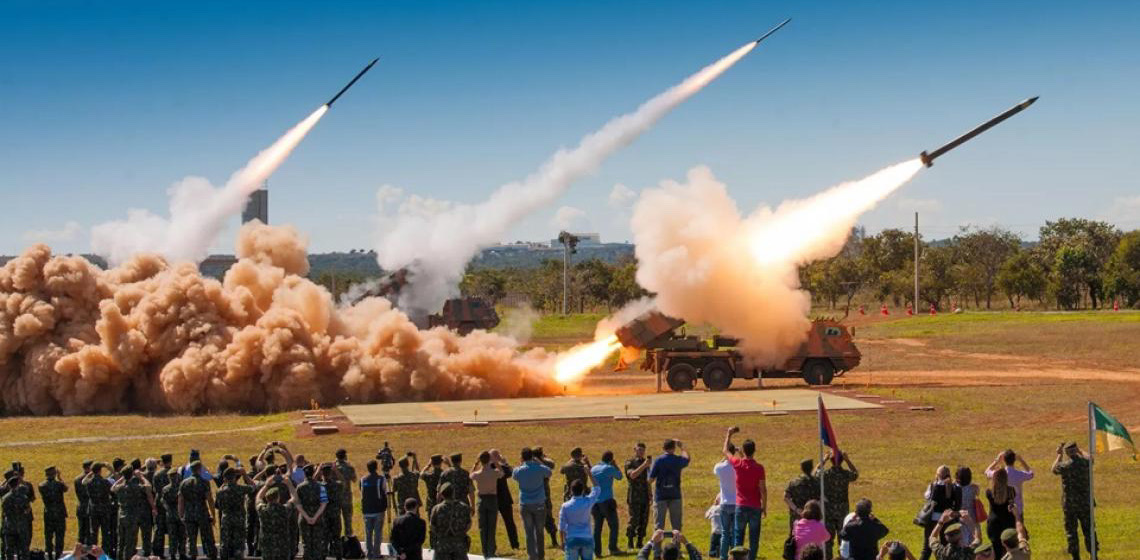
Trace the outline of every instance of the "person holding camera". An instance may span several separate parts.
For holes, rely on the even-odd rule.
[[[920,560],[929,560],[933,552],[929,543],[933,542],[931,536],[935,527],[941,519],[945,511],[953,511],[957,519],[957,512],[962,509],[961,490],[953,481],[949,466],[941,465],[936,471],[935,479],[928,486],[923,497],[933,505],[930,517],[923,525],[924,532],[923,541],[923,547]],[[961,530],[959,525],[959,538]]]
[[[736,508],[733,532],[736,546],[744,543],[745,533],[749,533],[749,560],[755,560],[760,540],[762,518],[766,515],[767,503],[766,477],[764,466],[755,460],[756,444],[749,438],[741,444],[742,458],[731,452],[732,448],[731,436],[739,432],[739,428],[734,426],[727,430],[722,451],[726,460],[731,464],[735,474],[736,496]]]
[[[219,524],[220,553],[223,560],[239,560],[244,557],[246,530],[246,501],[255,497],[252,480],[240,463],[227,469],[222,473],[223,485],[217,492],[215,504],[220,517]]]
[[[570,487],[571,497],[561,505],[559,515],[559,532],[562,538],[566,560],[594,560],[594,537],[591,525],[593,507],[601,495],[601,489],[593,479],[592,466],[587,456],[581,454],[580,458],[586,470],[586,474],[590,482],[595,483],[593,488],[588,495],[586,491],[587,486],[586,481],[580,479],[574,480]]]
[[[663,453],[654,460],[649,473],[649,482],[654,485],[656,514],[655,529],[664,529],[667,514],[673,531],[682,531],[683,506],[682,499],[682,472],[691,462],[690,454],[685,450],[681,441],[673,439],[667,439],[663,444]]]
[[[56,466],[50,466],[45,469],[46,480],[38,486],[43,505],[44,549],[47,560],[58,560],[62,556],[63,546],[63,540],[66,530],[67,511],[64,498],[68,491],[68,486],[60,478]]]
[[[396,463],[399,473],[392,480],[393,495],[396,501],[396,505],[400,508],[399,513],[404,514],[403,505],[410,499],[415,499],[418,503],[420,498],[419,489],[420,467],[415,453],[410,451]],[[429,500],[429,504],[434,505],[434,500]]]
[[[482,554],[486,558],[490,558],[496,555],[496,541],[498,513],[498,482],[504,476],[497,463],[492,461],[492,454],[488,451],[482,451],[478,457],[475,468],[471,474],[470,478],[478,496],[477,503],[478,525]]]
[[[197,545],[200,536],[204,553],[212,560],[218,560],[218,551],[214,542],[213,523],[215,516],[215,504],[209,481],[202,476],[203,467],[200,461],[192,461],[189,466],[189,474],[182,481],[179,487],[177,509],[185,530],[188,552],[193,557],[197,557],[198,550]]]
[[[119,507],[117,523],[117,559],[130,558],[137,552],[136,544],[141,533],[144,553],[150,552],[151,546],[150,535],[142,529],[145,516],[154,514],[156,508],[152,488],[142,471],[127,466],[122,468],[120,478],[112,487],[112,492],[117,500]]]
[[[1079,536],[1077,532],[1078,523],[1083,534],[1086,551],[1092,551],[1091,525],[1090,485],[1089,481],[1091,463],[1089,457],[1081,451],[1075,442],[1066,442],[1057,447],[1057,456],[1050,471],[1061,477],[1062,508],[1068,552],[1074,560],[1078,560],[1080,556]]]
[[[296,516],[305,514],[300,510],[296,489],[287,470],[283,472],[278,468],[271,471],[267,468],[269,472],[255,498],[259,523],[258,544],[263,560],[290,560],[294,557],[289,525],[296,526]]]
[[[693,545],[680,531],[675,530],[669,533],[661,529],[657,529],[639,551],[636,560],[681,560],[682,550],[687,554],[687,560],[701,560],[702,556],[697,546]],[[671,542],[662,546],[665,538],[669,538]],[[740,552],[740,548],[735,548],[734,551]],[[734,560],[737,558],[737,554],[733,553]]]

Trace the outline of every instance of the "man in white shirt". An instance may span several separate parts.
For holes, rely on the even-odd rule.
[[[713,466],[713,474],[717,476],[719,485],[720,521],[722,532],[720,540],[720,547],[718,556],[723,560],[727,560],[729,550],[735,546],[736,538],[735,534],[736,492],[736,477],[735,470],[727,458],[723,458]],[[734,444],[729,443],[729,452],[735,456],[737,452]]]
[[[1007,449],[998,455],[985,471],[986,478],[992,479],[994,474],[999,468],[1003,468],[1007,473],[1009,485],[1015,489],[1015,501],[1019,510],[1024,512],[1024,500],[1023,483],[1034,478],[1034,473],[1021,455],[1015,453],[1012,449]],[[1014,463],[1020,463],[1021,469],[1014,467]],[[965,503],[962,508],[967,508]]]

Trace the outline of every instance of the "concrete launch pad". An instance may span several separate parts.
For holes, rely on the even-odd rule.
[[[638,394],[603,396],[561,396],[557,397],[373,404],[369,405],[346,405],[338,407],[351,423],[359,427],[421,424],[436,424],[474,422],[515,422],[624,417],[676,416],[718,414],[763,413],[783,413],[816,410],[819,392],[805,389],[771,389],[715,392],[698,391],[681,393]],[[883,408],[877,404],[822,392],[828,410],[857,410]]]

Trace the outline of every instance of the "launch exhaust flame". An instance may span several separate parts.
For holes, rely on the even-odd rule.
[[[328,110],[328,105],[322,105],[231,176],[222,188],[214,188],[205,178],[189,177],[170,187],[169,219],[141,209],[130,209],[127,220],[113,221],[95,226],[92,230],[92,252],[106,257],[112,265],[123,264],[136,254],[151,253],[160,255],[172,262],[199,262],[205,258],[223,227],[224,221],[240,212],[250,194],[257,189],[273,174]]]
[[[502,185],[487,201],[474,205],[455,205],[441,201],[406,196],[398,189],[384,188],[380,194],[381,226],[375,246],[380,266],[388,271],[410,266],[414,279],[410,288],[401,293],[400,306],[410,309],[436,309],[449,297],[453,296],[467,264],[480,249],[499,242],[511,226],[533,212],[549,204],[565,191],[571,183],[595,170],[606,158],[632,142],[672,110],[721,75],[752,50],[758,43],[750,42],[641,105],[636,111],[611,120],[599,130],[583,138],[576,148],[558,151],[533,174],[522,181]]]
[[[645,191],[636,204],[631,222],[638,262],[637,282],[656,296],[655,305],[666,315],[718,327],[724,334],[741,339],[741,349],[757,366],[774,366],[783,362],[801,343],[809,327],[810,295],[799,286],[798,266],[838,255],[858,217],[913,178],[924,167],[918,158],[882,170],[863,179],[839,185],[807,199],[788,201],[773,209],[764,206],[743,217],[723,186],[705,166],[690,169],[686,183],[666,181],[658,188]]]
[[[555,365],[555,379],[559,384],[566,385],[573,384],[579,381],[594,368],[600,366],[611,354],[620,349],[621,345],[616,336],[612,335],[593,342],[576,346],[558,356]]]
[[[239,232],[236,263],[221,281],[202,277],[191,263],[172,266],[158,256],[141,254],[105,272],[78,256],[53,256],[47,246],[37,244],[0,268],[0,407],[0,413],[41,415],[139,411],[150,412],[260,411],[308,407],[311,399],[323,403],[437,400],[550,395],[561,389],[554,381],[555,357],[540,349],[521,351],[514,339],[480,331],[462,337],[441,328],[422,331],[384,299],[373,297],[349,308],[337,308],[326,290],[302,277],[309,271],[304,239],[290,227],[272,227],[253,222]]]

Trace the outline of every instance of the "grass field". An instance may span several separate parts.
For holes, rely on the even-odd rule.
[[[59,465],[69,483],[83,458],[144,457],[170,452],[183,461],[190,447],[201,449],[208,465],[225,452],[247,457],[269,440],[283,440],[312,459],[329,460],[338,447],[346,448],[359,469],[388,440],[397,451],[416,450],[421,457],[434,453],[464,452],[468,463],[483,449],[496,446],[512,459],[523,445],[543,445],[554,458],[564,461],[570,448],[581,445],[593,459],[609,448],[623,461],[635,441],[646,441],[655,450],[666,436],[682,439],[695,457],[684,479],[686,533],[704,548],[710,527],[702,515],[717,489],[711,472],[726,426],[734,424],[758,442],[760,459],[767,467],[772,511],[764,525],[761,558],[778,559],[788,517],[779,500],[784,485],[797,471],[799,461],[818,453],[815,415],[797,414],[782,417],[742,416],[709,416],[615,424],[608,421],[496,425],[484,428],[439,427],[403,428],[318,438],[299,438],[289,415],[186,417],[109,416],[70,418],[0,418],[0,460],[24,462],[32,481],[39,483],[44,466]],[[1126,426],[1140,427],[1140,383],[1045,379],[1028,385],[927,387],[897,386],[866,390],[937,408],[931,413],[896,408],[870,412],[834,412],[833,419],[840,443],[851,455],[863,475],[850,491],[853,499],[866,496],[874,501],[876,513],[892,530],[892,537],[917,547],[922,531],[909,522],[922,503],[921,493],[938,464],[972,466],[977,477],[998,451],[1010,446],[1022,453],[1039,475],[1026,486],[1026,511],[1036,559],[1065,559],[1058,478],[1047,472],[1059,441],[1074,440],[1086,445],[1086,400],[1094,400],[1118,416]],[[1050,336],[1073,347],[1085,345],[1116,355],[1115,339],[1140,331],[1140,314],[975,314],[903,319],[858,326],[860,339],[916,338],[930,346],[978,352],[988,343],[996,353],[1028,349],[1053,356],[1057,349],[1035,347],[1049,342],[1019,339],[1026,330],[1050,331]],[[1133,490],[1140,485],[1140,465],[1123,452],[1098,457],[1096,474],[1102,558],[1120,560],[1137,557],[1131,531],[1140,520],[1140,503]],[[535,331],[535,341],[589,337],[598,316],[541,320]],[[508,551],[505,535],[500,526],[499,550]],[[42,536],[37,528],[34,544],[42,547]],[[75,524],[71,520],[68,540],[74,540]],[[617,496],[624,496],[624,483],[618,483]],[[873,352],[888,352],[891,346],[880,346]],[[561,488],[561,477],[556,475],[554,487]]]

